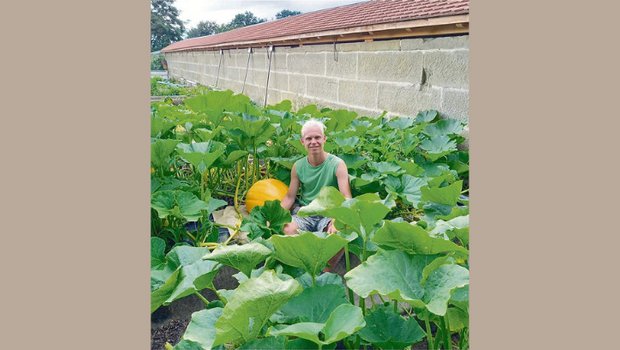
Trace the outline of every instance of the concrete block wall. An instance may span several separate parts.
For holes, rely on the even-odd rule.
[[[468,35],[432,38],[420,38],[336,44],[335,49],[333,44],[309,45],[297,47],[274,47],[268,86],[267,103],[274,104],[285,99],[291,100],[295,109],[311,104],[337,109],[341,108],[355,111],[362,115],[377,116],[386,111],[391,115],[412,116],[422,110],[435,109],[445,116],[468,121],[469,79],[468,74],[469,52]],[[243,92],[260,105],[264,102],[269,62],[267,48],[255,48],[248,60],[248,49],[223,50],[223,56],[217,51],[202,51],[171,53],[166,54],[170,76],[237,92]]]

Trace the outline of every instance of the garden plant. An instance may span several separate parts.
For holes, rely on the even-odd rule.
[[[290,100],[262,108],[245,96],[228,91],[203,91],[174,105],[170,100],[151,104],[151,312],[193,294],[204,301],[204,309],[194,313],[179,343],[166,345],[166,349],[410,349],[417,346],[430,349],[469,349],[469,239],[468,152],[458,147],[466,140],[461,136],[466,125],[462,121],[444,118],[436,110],[421,111],[416,116],[361,116],[350,110],[321,109],[311,104],[293,112]],[[302,216],[320,215],[336,219],[337,233],[306,232],[286,237],[281,229],[292,217],[269,192],[269,182],[287,186],[293,162],[306,155],[298,136],[303,122],[311,118],[322,120],[327,127],[325,150],[342,158],[348,166],[353,199],[345,199],[337,189],[326,186],[315,200],[298,212]],[[213,281],[224,265],[235,269],[239,287],[229,290],[216,288]],[[329,259],[343,249],[346,273],[323,272]],[[200,292],[208,288],[218,297],[209,301]]]

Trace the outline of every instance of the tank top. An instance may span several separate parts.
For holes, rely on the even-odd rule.
[[[336,175],[336,171],[341,159],[334,155],[328,154],[324,162],[317,166],[312,166],[308,161],[307,156],[300,159],[295,162],[296,172],[300,182],[301,192],[299,203],[303,206],[308,205],[312,200],[316,198],[323,187],[332,186],[338,189],[338,184]]]

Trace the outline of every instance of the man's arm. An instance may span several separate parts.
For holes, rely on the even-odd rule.
[[[293,165],[291,172],[291,178],[288,191],[281,203],[282,207],[287,210],[290,210],[294,203],[300,184],[296,171],[295,165]]]
[[[336,171],[336,175],[339,189],[346,199],[352,198],[349,180],[349,176],[346,164],[344,161],[341,161]]]

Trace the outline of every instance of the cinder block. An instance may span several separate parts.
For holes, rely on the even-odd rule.
[[[380,83],[378,87],[378,99],[377,110],[385,110],[394,114],[404,116],[415,116],[420,110],[434,109],[439,110],[441,106],[441,89],[426,88],[420,91],[419,85],[398,85],[386,83]]]
[[[239,79],[240,69],[238,68],[232,67],[234,66],[223,65],[221,68],[220,72],[220,76],[221,78],[225,78],[230,80],[239,81]]]
[[[287,67],[289,72],[293,73],[297,73],[319,75],[325,75],[325,53],[319,53],[297,54],[292,53],[287,55]]]
[[[445,88],[452,88],[469,89],[469,75],[468,71],[469,55],[468,51],[445,52],[439,51],[434,52],[428,52],[424,53],[424,67],[427,77],[427,83],[430,85]]]
[[[288,74],[275,72],[272,71],[270,74],[269,83],[269,87],[275,89],[287,91],[289,89],[288,78]]]
[[[461,36],[426,38],[419,38],[401,39],[401,48],[403,51],[410,50],[421,50],[450,49],[469,48],[469,35],[461,35]]]
[[[358,80],[364,80],[406,82],[414,84],[420,82],[422,74],[422,53],[408,52],[397,52],[361,53],[358,54]]]
[[[441,108],[437,110],[445,117],[457,119],[465,121],[469,120],[469,90],[461,90],[443,89],[442,94],[442,99]]]
[[[326,75],[332,77],[337,77],[348,78],[352,79],[356,78],[357,68],[357,53],[346,53],[338,52],[334,58],[334,53],[326,54]]]
[[[288,74],[288,90],[292,93],[299,95],[304,95],[307,93],[306,90],[306,76],[301,74]]]
[[[249,66],[250,69],[254,69],[267,70],[267,54],[265,49],[264,48],[260,48],[254,50],[251,55]]]
[[[271,70],[274,71],[283,72],[287,70],[286,53],[278,50],[275,50],[272,57]]]
[[[218,83],[218,87],[225,89],[229,89],[235,92],[235,93],[239,93],[241,92],[242,84],[237,81],[228,79],[220,79]]]
[[[349,105],[353,105],[370,109],[376,109],[377,93],[377,88],[378,84],[375,82],[361,82],[353,80],[339,80],[338,98],[338,102]]]
[[[261,88],[257,86],[253,85],[246,84],[244,91],[244,94],[248,96],[254,101],[262,105],[264,98],[265,91],[264,87]]]
[[[267,70],[262,70],[252,69],[248,71],[247,82],[251,84],[264,87],[266,85],[267,75]]]
[[[306,76],[306,87],[307,95],[322,100],[337,101],[338,93],[338,80],[336,79],[326,77],[322,77]]]

